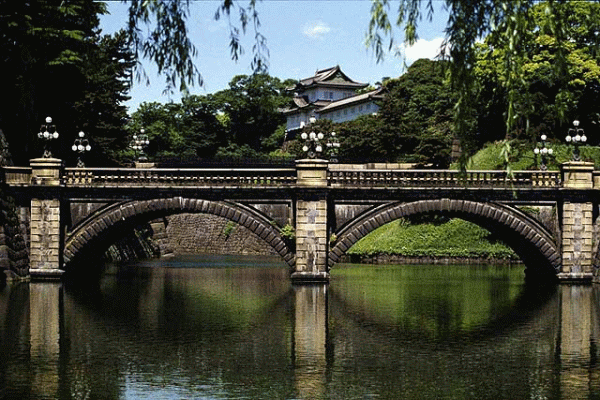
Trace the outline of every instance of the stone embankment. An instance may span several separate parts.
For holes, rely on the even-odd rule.
[[[27,210],[16,208],[12,199],[0,193],[0,285],[7,281],[22,280],[28,278],[29,255],[28,250],[29,233]],[[19,212],[24,212],[24,215],[18,215]]]
[[[154,232],[153,239],[160,249],[161,255],[176,254],[217,254],[250,255],[277,254],[273,249],[256,235],[244,227],[220,217],[204,214],[179,214],[167,217],[160,221],[154,221],[151,225]]]

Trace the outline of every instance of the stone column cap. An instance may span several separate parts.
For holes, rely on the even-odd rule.
[[[299,186],[314,187],[323,187],[327,186],[327,173],[329,164],[327,160],[317,159],[303,159],[301,160],[296,160],[297,183]]]
[[[55,158],[36,158],[34,159],[30,159],[30,165],[54,166],[58,167],[62,165],[63,161],[61,159]]]
[[[297,166],[300,167],[316,167],[321,168],[326,167],[330,163],[326,160],[322,159],[300,159],[295,161]]]
[[[585,161],[567,161],[569,162],[562,163],[561,166],[563,168],[575,168],[590,169],[594,169],[594,163]]]

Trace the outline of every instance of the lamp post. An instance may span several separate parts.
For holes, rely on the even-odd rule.
[[[53,140],[58,139],[59,135],[57,131],[56,127],[52,122],[52,117],[46,117],[45,124],[41,124],[40,131],[38,134],[38,138],[44,140],[44,149],[43,158],[51,158],[52,156],[50,149],[50,142]]]
[[[553,154],[553,150],[552,148],[548,148],[546,144],[547,136],[543,133],[540,138],[541,140],[541,147],[537,147],[533,150],[537,157],[537,155],[541,155],[540,168],[540,170],[544,171],[547,170],[546,160],[546,156],[548,155],[552,155]]]
[[[580,153],[579,146],[586,143],[587,139],[583,129],[579,127],[579,121],[574,119],[573,124],[573,128],[569,128],[565,139],[567,143],[571,143],[575,146],[573,151],[573,155],[572,157],[573,161],[580,161]]]
[[[72,151],[76,152],[78,153],[77,166],[79,168],[84,168],[85,166],[84,162],[82,161],[82,157],[85,152],[89,152],[91,150],[91,146],[88,139],[85,137],[85,133],[82,131],[80,131],[72,146]]]
[[[331,131],[329,135],[328,141],[326,145],[328,149],[329,157],[330,162],[335,163],[339,162],[338,161],[338,155],[340,144],[335,131]]]
[[[303,146],[302,150],[307,154],[308,158],[314,158],[323,151],[323,147],[320,142],[324,137],[323,133],[315,133],[313,130],[309,133],[303,132],[300,137],[306,142]]]
[[[149,140],[148,135],[145,134],[145,131],[142,127],[139,134],[134,134],[132,138],[132,143],[131,141],[130,147],[135,151],[136,157],[139,161],[144,161],[148,159],[145,153],[145,150],[149,144]],[[139,151],[139,156],[138,154]]]

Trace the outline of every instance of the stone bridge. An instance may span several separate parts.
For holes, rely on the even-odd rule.
[[[564,281],[595,281],[598,244],[596,233],[600,188],[600,176],[589,162],[564,163],[560,171],[518,171],[508,174],[504,171],[405,170],[378,166],[329,164],[322,160],[299,160],[294,168],[209,168],[166,169],[162,168],[64,168],[60,159],[43,158],[31,160],[30,167],[3,167],[4,188],[24,211],[30,231],[30,275],[32,279],[57,279],[66,272],[86,269],[86,261],[104,252],[114,241],[140,223],[176,213],[206,213],[223,217],[249,229],[270,245],[289,266],[293,282],[327,282],[330,270],[353,244],[380,226],[399,218],[426,213],[441,213],[459,217],[482,226],[500,236],[525,262],[528,274],[557,278]],[[527,207],[545,207],[551,210],[556,223],[548,226],[524,211]],[[277,217],[269,211],[277,209]]]

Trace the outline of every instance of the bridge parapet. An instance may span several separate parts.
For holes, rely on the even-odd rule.
[[[10,186],[27,186],[31,184],[32,167],[3,166],[4,178],[3,176],[4,182]]]
[[[454,170],[363,170],[349,169],[345,170],[335,169],[328,172],[328,184],[332,187],[440,187],[448,188],[463,187],[485,187],[494,188],[498,187],[519,188],[560,187],[561,183],[561,171],[515,171],[510,174],[506,171],[487,170],[483,171],[474,170],[465,172]]]
[[[68,187],[125,187],[218,186],[238,186],[243,187],[266,186],[270,187],[291,186],[298,184],[298,176],[296,168],[265,168],[261,169],[235,168],[178,169],[162,168],[143,169],[139,168],[65,168],[61,178],[61,183]],[[506,171],[494,170],[473,170],[464,172],[452,170],[380,169],[328,169],[327,174],[327,186],[336,188],[343,187],[434,187],[454,188],[473,187],[498,188],[554,188],[562,186],[564,171],[528,171],[515,171],[510,174]],[[32,184],[32,167],[4,167],[5,181],[9,186],[27,186]],[[594,187],[600,187],[600,171],[596,171],[593,179]],[[320,185],[325,181],[318,180]]]
[[[265,186],[272,187],[291,186],[296,184],[296,169],[290,168],[249,169],[224,168],[198,169],[194,168],[182,169],[158,168],[145,169],[135,168],[66,168],[61,181],[67,186],[80,187],[119,187],[123,186],[132,187],[163,187],[182,186],[217,187],[221,186],[234,187],[256,187]]]

